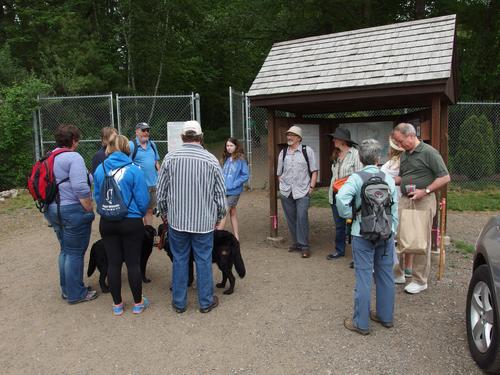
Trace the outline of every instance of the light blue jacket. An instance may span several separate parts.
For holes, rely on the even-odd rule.
[[[224,163],[223,168],[223,176],[225,181],[226,193],[227,196],[235,195],[239,195],[243,191],[243,187],[244,183],[248,180],[249,176],[248,164],[245,159],[240,159],[232,160],[231,158],[227,158]]]
[[[116,173],[114,178],[120,190],[124,203],[129,204],[127,218],[140,218],[144,217],[147,211],[149,203],[149,193],[144,174],[135,164],[132,164],[129,156],[122,152],[117,151],[110,154],[108,158],[104,160],[104,165],[109,176],[119,168],[125,165],[120,171]],[[104,180],[104,171],[101,163],[97,168],[94,175],[94,198],[97,203],[101,195],[101,187]]]
[[[361,199],[360,195],[363,182],[362,178],[355,173],[353,173],[335,196],[336,198],[336,205],[340,216],[347,219],[352,217],[352,208],[351,203],[354,197],[357,208],[361,207]],[[396,189],[394,180],[391,176],[386,174],[385,179],[390,188],[393,204],[391,208],[392,220],[392,231],[395,235],[398,225],[398,193]],[[351,230],[351,234],[354,236],[360,236],[360,225],[359,221],[361,212],[358,212],[356,218],[353,222]],[[379,168],[373,165],[370,165],[363,168],[362,171],[373,173],[379,173]]]

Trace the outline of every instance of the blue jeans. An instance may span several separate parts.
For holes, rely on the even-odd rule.
[[[73,302],[85,297],[88,292],[83,282],[84,256],[88,246],[90,238],[92,222],[95,216],[93,212],[86,212],[80,203],[68,205],[60,206],[60,220],[55,203],[49,206],[48,210],[44,214],[46,219],[52,226],[55,232],[60,245],[60,252],[58,261],[59,267],[61,291],[63,296],[67,297],[68,302]]]
[[[346,219],[339,216],[338,210],[335,203],[331,205],[332,209],[333,216],[335,224],[335,251],[341,255],[345,255],[346,239]]]
[[[301,198],[294,199],[291,194],[287,197],[280,194],[280,196],[284,213],[288,226],[290,234],[292,238],[293,244],[298,246],[302,250],[309,250],[309,232],[308,211],[310,203],[310,197],[307,195]]]
[[[365,330],[369,330],[369,320],[372,279],[375,278],[376,288],[376,313],[378,318],[382,321],[388,323],[393,322],[393,315],[395,296],[395,288],[393,272],[394,242],[394,236],[386,240],[381,240],[374,243],[359,236],[353,236],[352,244],[355,274],[354,307],[353,320],[354,325],[359,328]]]
[[[186,308],[187,302],[188,265],[191,249],[193,253],[196,266],[196,272],[198,297],[200,308],[207,308],[213,303],[213,285],[212,262],[213,238],[213,231],[208,233],[194,233],[178,231],[169,226],[169,244],[173,255],[172,288],[172,300],[174,305],[179,308]]]

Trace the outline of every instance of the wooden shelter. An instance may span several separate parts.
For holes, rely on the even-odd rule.
[[[321,182],[328,185],[331,174],[329,167],[329,156],[331,152],[331,143],[326,135],[342,124],[369,122],[406,121],[416,125],[418,136],[441,152],[446,163],[448,151],[448,105],[455,103],[457,95],[457,62],[455,48],[456,15],[445,16],[282,42],[274,44],[248,93],[252,106],[265,107],[268,112],[268,139],[271,237],[277,236],[277,184],[276,173],[278,145],[284,142],[286,128],[295,123],[307,128],[309,123],[316,125],[319,149],[314,151],[319,155]],[[399,108],[424,108],[403,116],[391,116],[342,119],[328,117],[318,118],[305,115],[375,110]],[[279,111],[291,113],[293,117],[278,117]],[[442,193],[446,196],[446,188]]]

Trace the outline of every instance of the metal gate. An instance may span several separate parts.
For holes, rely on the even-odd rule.
[[[35,137],[35,157],[38,159],[49,150],[55,147],[54,133],[58,125],[63,124],[75,124],[81,130],[81,137],[78,152],[83,156],[86,161],[89,161],[101,146],[101,128],[107,126],[114,126],[113,101],[112,93],[104,95],[52,97],[38,97],[39,108],[35,116],[33,125]]]
[[[93,156],[101,146],[101,129],[106,126],[116,127],[120,133],[130,138],[135,137],[135,125],[139,122],[148,122],[151,126],[151,137],[158,145],[158,150],[161,156],[166,154],[168,146],[167,122],[184,121],[195,119],[200,121],[200,98],[198,94],[192,93],[187,95],[143,96],[122,96],[116,95],[116,122],[114,114],[114,102],[113,93],[104,95],[52,97],[38,97],[39,109],[34,115],[33,122],[33,127],[35,139],[35,158],[38,159],[55,146],[54,133],[58,125],[66,123],[75,124],[80,130],[82,135],[78,149],[88,167]]]
[[[268,185],[268,161],[267,138],[267,113],[266,109],[258,107],[251,107],[250,100],[244,92],[237,91],[229,87],[231,136],[241,141],[244,146],[247,159],[249,164],[250,174],[248,185],[251,189],[260,188],[265,189]]]
[[[147,122],[151,127],[151,137],[157,145],[160,157],[162,157],[167,153],[168,147],[168,122],[178,122],[192,120],[196,120],[200,121],[200,102],[199,95],[193,93],[189,95],[140,96],[122,96],[116,95],[117,119],[117,126],[119,133],[124,135],[131,139],[135,137],[135,125],[140,122]]]
[[[231,137],[238,139],[244,147],[249,167],[249,176],[248,185],[251,190],[253,181],[252,176],[253,167],[252,158],[252,149],[250,129],[249,125],[250,121],[250,103],[246,93],[234,90],[232,87],[229,87],[230,127],[230,131]]]

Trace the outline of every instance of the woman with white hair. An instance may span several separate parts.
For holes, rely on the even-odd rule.
[[[354,293],[354,310],[353,317],[344,320],[345,328],[363,335],[370,334],[369,320],[372,320],[387,328],[393,327],[393,315],[395,295],[395,289],[393,272],[394,246],[394,235],[396,231],[398,222],[398,196],[394,180],[391,176],[379,171],[377,165],[380,161],[381,147],[379,142],[373,139],[369,139],[362,142],[359,149],[359,157],[365,167],[359,172],[352,174],[336,195],[336,204],[340,217],[349,218],[353,216],[353,210],[356,213],[352,225],[352,245],[356,283]],[[390,207],[390,215],[383,216],[388,220],[385,227],[375,226],[375,233],[370,233],[370,240],[366,233],[361,233],[361,215],[366,207],[361,212],[362,200],[361,195],[364,182],[378,180],[381,193],[384,186],[388,205],[383,207]],[[375,279],[376,289],[376,309],[371,311],[370,307],[372,280]]]

